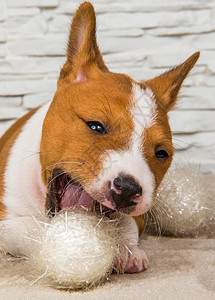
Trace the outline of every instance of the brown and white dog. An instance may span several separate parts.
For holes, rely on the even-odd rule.
[[[143,228],[143,214],[152,207],[157,189],[171,163],[174,151],[167,113],[174,107],[178,93],[183,81],[199,57],[199,51],[179,66],[153,79],[143,82],[138,82],[126,75],[110,72],[104,62],[96,41],[96,21],[93,7],[90,2],[85,2],[78,8],[71,25],[68,43],[66,61],[60,73],[56,92],[53,100],[33,110],[17,121],[3,136],[0,141],[0,221],[8,229],[4,239],[7,251],[15,255],[19,255],[25,252],[23,238],[27,228],[33,226],[32,216],[39,219],[47,213],[51,216],[64,208],[75,207],[106,214],[118,213],[123,215],[128,252],[124,262],[124,272],[139,272],[146,268],[147,262],[146,254],[138,248],[138,234]]]

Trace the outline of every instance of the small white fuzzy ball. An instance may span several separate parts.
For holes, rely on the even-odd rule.
[[[172,170],[168,171],[158,191],[153,213],[156,217],[159,223],[160,229],[163,234],[178,236],[198,236],[200,228],[207,218],[209,211],[206,206],[208,195],[199,175],[197,171],[187,168],[179,167]]]
[[[53,285],[72,289],[76,289],[90,287],[99,283],[110,273],[118,253],[118,247],[116,231],[116,225],[117,221],[112,221],[106,218],[101,218],[96,215],[82,212],[72,211],[62,211],[45,224],[44,228],[34,248],[31,257],[37,269],[44,273],[46,277],[50,278]]]

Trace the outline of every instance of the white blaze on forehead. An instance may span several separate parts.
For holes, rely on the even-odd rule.
[[[130,113],[133,119],[134,125],[133,133],[128,143],[130,148],[126,151],[109,150],[104,153],[103,158],[103,167],[101,172],[97,179],[91,184],[91,188],[95,190],[100,191],[106,182],[113,182],[113,180],[121,174],[125,176],[132,176],[141,186],[143,190],[143,195],[137,199],[139,199],[135,211],[130,215],[140,215],[149,209],[152,205],[155,185],[154,174],[152,173],[143,153],[144,147],[143,143],[144,129],[148,128],[155,124],[157,115],[156,104],[152,91],[148,88],[145,90],[138,85],[134,84],[131,96],[132,100],[132,104],[130,108]],[[117,138],[120,139],[120,134]]]
[[[157,115],[157,111],[156,102],[155,102],[153,93],[149,87],[145,90],[141,88],[139,84],[133,84],[132,99],[133,102],[131,108],[131,113],[135,127],[133,132],[131,144],[130,148],[137,148],[135,147],[141,148],[141,137],[142,137],[144,133],[144,129],[148,128],[155,124]]]

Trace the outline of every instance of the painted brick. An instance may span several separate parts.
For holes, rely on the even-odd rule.
[[[31,74],[41,74],[41,77],[45,75],[43,74],[56,72],[59,73],[60,68],[64,64],[65,60],[65,57],[56,57],[52,56],[54,57],[20,57],[5,59],[0,59],[0,68],[1,72],[5,77],[5,74],[11,74],[16,76],[19,74],[29,74],[28,77]]]
[[[159,54],[157,53],[149,55],[149,59],[148,57],[150,67],[154,68],[155,67],[163,67],[167,68],[175,66],[183,62],[184,61],[198,49],[188,50],[190,51],[186,50],[183,51],[180,46],[180,48],[176,49],[172,48],[172,52],[168,51],[164,53]],[[196,72],[199,63],[198,61],[195,67],[192,71]]]
[[[0,58],[4,57],[2,58],[6,57],[7,53],[7,45],[2,43],[2,45],[0,42]]]
[[[133,67],[137,66],[141,64],[141,66],[143,62],[146,61],[147,57],[146,55],[142,53],[143,52],[138,50],[136,51],[129,51],[121,53],[110,53],[106,55],[104,55],[104,59],[107,65],[108,64],[113,64],[111,65],[122,67],[122,65],[128,67]]]
[[[169,11],[167,10],[173,11],[186,10],[194,8],[197,9],[203,9],[208,8],[212,9],[215,6],[213,1],[207,0],[202,1],[190,0],[185,1],[177,0],[168,0],[162,1],[162,6],[159,0],[155,1],[141,0],[135,0],[129,1],[117,0],[119,1],[108,0],[102,1],[104,0],[95,0],[93,3],[95,7],[97,13],[103,13],[110,12],[114,13],[119,12],[144,12],[165,11]],[[61,4],[59,8],[59,12],[62,13],[74,12],[74,11],[81,2],[84,2],[81,0],[75,0],[71,1],[65,0],[61,0]]]
[[[43,92],[48,92],[52,91],[56,89],[56,80],[40,79],[42,80],[25,80],[9,81],[1,82],[0,87],[0,96],[16,96],[34,93],[37,93],[38,91]]]
[[[40,81],[44,80],[44,75],[42,74],[22,74],[20,75],[19,76],[19,81],[24,83],[24,81],[33,80],[40,80]],[[5,83],[6,82],[12,82],[17,81],[17,74],[4,74],[6,75],[0,74],[0,83],[1,81],[3,86]],[[50,79],[48,78],[50,77],[46,76],[45,75],[46,79]]]
[[[180,37],[182,35],[194,34],[195,32],[196,34],[203,33],[207,33],[214,32],[215,28],[215,24],[207,24],[208,23],[204,24],[191,26],[184,26],[170,27],[156,28],[150,31],[150,34],[158,36],[175,36],[175,35]]]
[[[0,43],[6,42],[7,40],[7,30],[1,22],[0,24]]]
[[[207,74],[201,73],[203,74],[193,74],[192,70],[188,78],[185,79],[183,87],[188,86],[199,86],[206,85],[206,81],[207,83],[211,77],[211,76],[206,73]]]
[[[205,97],[205,98],[198,96],[200,97],[196,97],[192,96],[188,97],[184,96],[186,92],[185,88],[183,88],[183,90],[179,98],[177,106],[177,109],[186,109],[192,110],[190,109],[196,110],[194,109],[200,110],[202,109],[207,110],[208,108],[213,109],[215,110],[215,103],[214,99],[211,98],[213,97]],[[193,88],[192,90],[194,90]]]
[[[6,1],[4,0],[0,0],[0,9],[1,7],[0,12],[0,21],[2,21],[6,20],[6,17],[7,13],[6,12],[7,8]]]
[[[192,26],[194,22],[198,25],[199,24],[203,24],[209,20],[210,16],[210,10],[204,10],[198,11],[185,10],[187,11],[169,12],[163,12],[165,11],[146,13],[138,13],[140,12],[132,13],[121,13],[109,14],[109,13],[98,15],[98,22],[100,29],[104,29],[125,28],[123,29],[130,28],[153,28],[161,26],[169,27],[178,26]],[[117,20],[121,20],[120,22]]]
[[[208,49],[212,50],[214,49],[215,51],[215,32],[210,33],[200,34],[193,37],[193,46],[198,47],[196,48],[203,49],[208,50]]]
[[[214,51],[209,50],[209,51],[207,50],[203,50],[205,51],[201,51],[201,63],[207,65],[208,68],[210,72],[215,73],[215,58]]]
[[[21,106],[22,104],[22,99],[19,95],[19,97],[0,97],[0,111],[1,109],[1,108],[6,107],[14,107]],[[0,116],[1,118],[1,113]]]
[[[52,100],[54,94],[54,90],[53,92],[47,93],[40,93],[28,95],[25,95],[23,98],[23,104],[24,108],[28,109],[32,109],[48,101]]]
[[[142,67],[138,67],[134,68],[130,67],[130,68],[123,67],[124,63],[123,62],[121,66],[118,65],[116,66],[108,64],[109,69],[113,72],[122,73],[126,74],[130,76],[136,80],[140,81],[144,81],[154,77],[157,75],[162,73],[166,71],[166,69],[157,69],[155,70]]]
[[[1,107],[1,113],[0,120],[13,120],[18,118],[24,115],[27,111],[27,110],[22,107],[6,107],[8,108],[3,107],[2,109]]]
[[[178,133],[180,132],[191,133],[209,131],[215,131],[215,112],[212,110],[205,111],[205,110],[201,111],[195,110],[196,111],[189,110],[191,111],[171,111],[169,114],[170,120],[170,124],[173,131]]]
[[[18,56],[23,56],[27,55],[32,56],[47,56],[64,55],[65,51],[64,49],[66,44],[66,37],[61,35],[54,34],[54,35],[49,34],[49,35],[42,36],[38,38],[31,38],[27,39],[20,37],[22,38],[17,38],[14,40],[8,42],[8,47],[10,52],[13,56],[17,55]]]
[[[14,120],[6,121],[6,119],[3,123],[3,121],[0,121],[0,136],[2,136],[5,132],[14,122]]]
[[[162,53],[163,52],[169,51],[169,43],[173,49],[181,49],[182,47],[180,39],[176,37],[156,37],[148,35],[144,35],[143,37],[121,37],[123,38],[116,37],[112,37],[101,35],[99,35],[98,38],[99,43],[103,52],[108,53],[121,52],[128,51],[132,51],[135,49],[139,49],[143,51],[141,52],[146,54],[153,53],[154,53],[156,49]],[[159,49],[158,47],[159,44]]]
[[[215,91],[215,87],[211,87],[199,86],[196,87],[191,89],[192,88],[188,88],[184,90],[184,96],[191,97],[195,99],[201,100],[207,102],[208,100],[210,104],[214,99]],[[210,108],[210,106],[207,107]]]
[[[203,132],[201,133],[190,134],[184,135],[186,134],[181,134],[173,135],[173,140],[176,151],[174,161],[178,162],[183,164],[188,162],[196,165],[197,168],[201,167],[201,172],[215,172],[215,166],[214,162],[215,152],[215,132]]]
[[[58,0],[35,0],[31,1],[27,0],[21,0],[17,1],[11,0],[7,0],[7,3],[8,7],[48,7],[56,7],[58,4]]]
[[[206,85],[210,87],[214,87],[215,85],[215,75],[214,74],[212,75],[208,78],[207,79],[205,83]]]
[[[57,7],[59,2],[59,0],[38,0],[38,6],[41,7],[46,8]]]
[[[33,16],[39,13],[40,12],[39,8],[25,8],[21,7],[23,8],[12,8],[8,9],[8,15],[9,17],[26,16]]]
[[[15,16],[17,17],[10,18],[9,17],[7,21],[8,27],[8,32],[9,36],[13,35],[14,34],[20,34],[21,32],[20,28],[24,27],[26,23],[30,20],[29,16]]]
[[[34,37],[43,35],[47,33],[48,27],[46,22],[44,18],[41,14],[36,14],[35,16],[29,17],[22,17],[22,16],[11,18],[8,21],[8,27],[10,36],[12,37],[13,35],[26,38],[28,37],[32,37],[32,32]]]
[[[185,150],[191,148],[191,147],[196,149],[198,152],[198,149],[203,149],[208,150],[213,148],[214,150],[212,151],[215,151],[215,132],[199,132],[201,133],[187,134],[175,134],[173,135],[173,139],[174,145],[176,150],[180,150],[184,149]]]
[[[54,17],[53,15],[49,21],[49,31],[52,32],[68,32],[69,30],[71,19],[71,17],[67,15],[55,15]]]
[[[106,31],[100,30],[98,26],[98,34],[102,36],[115,37],[120,37],[118,38],[125,37],[140,37],[144,35],[144,29],[140,28],[128,28],[125,30],[122,28],[117,29],[113,29]]]

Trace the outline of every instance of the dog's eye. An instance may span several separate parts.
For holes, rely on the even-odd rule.
[[[87,124],[87,126],[93,131],[95,132],[103,135],[107,133],[106,132],[102,124],[98,122],[94,121],[89,121],[85,123]]]
[[[155,152],[155,156],[158,160],[163,161],[165,161],[169,156],[167,152],[162,146],[158,146],[157,148],[156,146]]]

